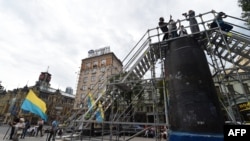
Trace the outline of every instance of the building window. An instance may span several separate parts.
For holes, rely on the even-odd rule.
[[[104,73],[106,69],[105,67],[101,67],[100,71]]]
[[[82,104],[81,102],[79,108],[83,108],[84,104],[83,106],[83,102]]]
[[[148,91],[148,100],[152,100],[153,98],[152,93],[149,93]]]
[[[93,90],[95,85],[93,84],[91,84],[90,87],[91,90]]]
[[[250,94],[250,92],[249,87],[247,83],[243,83],[243,87],[246,93],[246,94]]]
[[[82,92],[81,97],[82,101],[85,96],[84,92],[83,94]]]
[[[88,77],[84,77],[83,80],[84,84],[85,83],[88,81]]]
[[[233,95],[234,93],[235,95],[235,91],[233,85],[227,85],[227,87],[229,94]]]
[[[98,61],[94,61],[93,64],[93,68],[96,68],[98,65]]]
[[[96,78],[96,76],[92,76],[91,78],[91,82],[94,82]]]
[[[98,89],[102,89],[103,85],[103,83],[99,83],[98,85]]]
[[[87,69],[89,69],[91,65],[91,63],[87,63],[86,66]]]
[[[101,60],[101,65],[103,65],[101,66],[106,65],[106,59],[102,59],[104,60]]]
[[[96,73],[97,69],[95,68],[92,69],[92,74]]]
[[[154,107],[150,106],[150,112],[153,112],[153,108]]]
[[[139,106],[135,109],[138,111],[142,111],[142,106]]]
[[[87,90],[87,86],[85,84],[82,88],[82,90]]]
[[[85,70],[84,73],[85,74],[89,74],[89,70]]]

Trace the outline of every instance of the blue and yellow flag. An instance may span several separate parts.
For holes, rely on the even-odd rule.
[[[37,97],[37,95],[31,90],[29,90],[29,92],[26,97],[21,106],[21,109],[28,111],[35,114],[39,116],[45,121],[47,121],[47,117],[46,112],[47,111],[46,104],[44,101]]]
[[[87,104],[88,102],[88,107],[90,110],[91,112],[92,110],[93,109],[95,105],[94,106],[94,101],[93,97],[91,93],[88,94],[88,99]]]
[[[98,109],[98,110],[96,114],[96,121],[101,122],[103,122],[104,118],[104,113],[102,105],[100,101],[99,100]]]

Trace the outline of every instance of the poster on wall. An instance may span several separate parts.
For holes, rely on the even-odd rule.
[[[250,123],[250,102],[245,102],[237,104],[238,108],[239,108],[239,112],[240,112],[242,117],[244,120],[245,121],[249,123]]]

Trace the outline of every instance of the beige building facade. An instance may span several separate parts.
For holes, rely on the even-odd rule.
[[[122,63],[116,56],[113,52],[111,52],[109,47],[105,47],[95,50],[90,50],[88,56],[89,54],[88,58],[83,59],[81,64],[81,68],[79,73],[79,77],[77,87],[75,101],[74,105],[74,109],[77,109],[87,107],[87,97],[90,92],[94,98],[97,98],[99,94],[104,94],[106,90],[106,87],[108,79],[115,75],[121,73],[122,69]]]
[[[51,88],[50,85],[51,76],[52,75],[47,72],[41,72],[41,73],[38,80],[34,86],[25,86],[22,88],[18,88],[13,90],[9,90],[5,93],[0,93],[0,123],[7,123],[15,116],[23,117],[26,119],[30,120],[32,124],[36,124],[38,119],[40,117],[36,115],[26,111],[21,110],[21,106],[28,93],[29,89],[32,89],[36,95],[46,103],[46,105],[47,109],[46,114],[48,117],[48,122],[46,123],[50,123],[52,119],[58,116],[61,119],[59,119],[63,124],[63,121],[67,119],[71,114],[75,97],[74,95],[58,89]]]

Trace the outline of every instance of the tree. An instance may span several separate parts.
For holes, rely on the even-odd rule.
[[[0,94],[6,94],[6,90],[5,90],[4,86],[1,85],[1,80],[0,82]]]
[[[243,13],[242,11],[242,18],[246,20],[247,21],[246,26],[247,24],[250,29],[250,0],[238,0],[239,5],[242,9]]]

